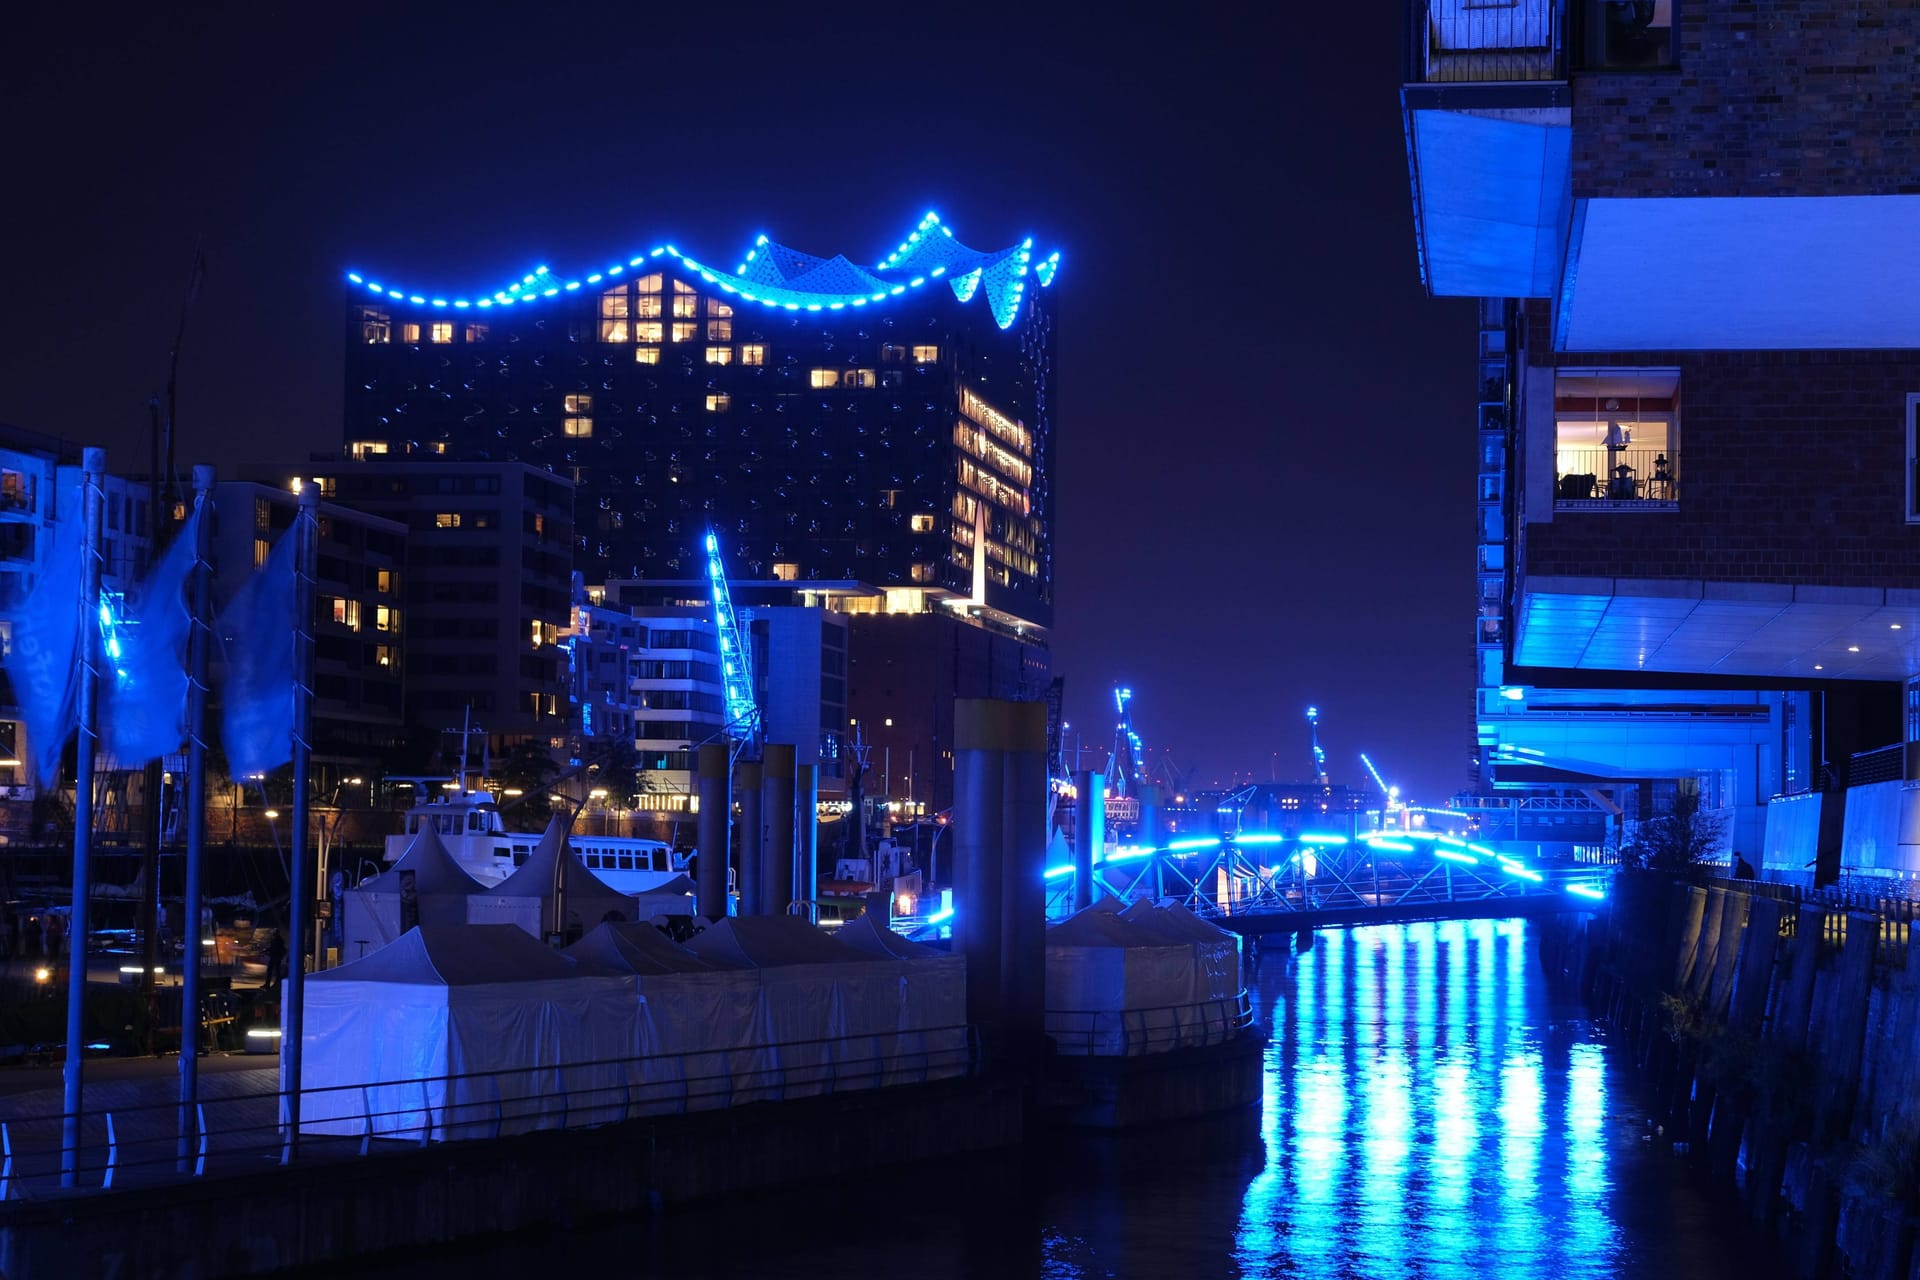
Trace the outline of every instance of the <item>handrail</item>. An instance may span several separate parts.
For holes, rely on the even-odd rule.
[[[1128,1056],[1160,1052],[1190,1045],[1215,1044],[1232,1039],[1254,1023],[1250,995],[1244,988],[1233,995],[1174,1005],[1137,1009],[1103,1010],[1045,1010],[1046,1029],[1061,1052],[1085,1056]],[[1116,1051],[1101,1047],[1117,1034],[1120,1048]],[[1085,1018],[1084,1026],[1061,1026],[1060,1021]]]
[[[632,1118],[722,1108],[740,1102],[817,1093],[828,1094],[978,1074],[978,1044],[970,1026],[886,1029],[854,1037],[872,1049],[851,1055],[839,1036],[788,1040],[736,1050],[691,1050],[300,1089],[303,1119],[298,1148],[288,1141],[288,1091],[203,1100],[199,1117],[199,1155],[191,1174],[181,1172],[176,1158],[176,1100],[119,1109],[107,1115],[108,1141],[103,1162],[97,1139],[82,1145],[79,1169],[118,1187],[178,1181],[251,1164],[263,1154],[287,1164],[316,1160],[369,1157],[426,1146],[435,1140],[488,1141],[531,1130],[598,1127]],[[50,1141],[33,1144],[34,1154],[58,1161],[61,1118],[54,1116],[0,1125],[0,1197],[22,1194],[31,1179],[21,1166],[28,1149],[19,1139],[36,1128],[47,1129]],[[326,1114],[316,1101],[327,1097],[355,1099],[337,1115]],[[719,1070],[692,1068],[689,1058],[719,1061]],[[50,1187],[58,1175],[50,1164],[45,1179]],[[209,1106],[224,1122],[208,1123]]]

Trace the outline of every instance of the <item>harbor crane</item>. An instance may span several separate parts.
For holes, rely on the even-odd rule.
[[[1316,784],[1324,786],[1329,784],[1325,753],[1318,741],[1317,726],[1319,714],[1316,706],[1308,706],[1306,716],[1309,728],[1312,763],[1312,777]]]

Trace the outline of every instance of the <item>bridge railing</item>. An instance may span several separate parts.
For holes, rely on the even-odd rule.
[[[793,1040],[743,1048],[630,1056],[520,1068],[406,1077],[299,1090],[299,1139],[290,1123],[291,1092],[221,1092],[224,1075],[202,1076],[207,1095],[195,1109],[183,1143],[175,1101],[86,1112],[76,1167],[82,1192],[177,1181],[295,1162],[341,1160],[401,1152],[444,1141],[484,1141],[539,1131],[580,1128],[769,1101],[969,1077],[978,1071],[978,1044],[971,1026],[956,1026],[821,1039]],[[0,1122],[0,1201],[57,1193],[60,1185],[63,1117],[56,1113]]]

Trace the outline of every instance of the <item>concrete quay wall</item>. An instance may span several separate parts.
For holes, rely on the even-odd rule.
[[[204,1280],[334,1264],[389,1250],[554,1225],[642,1216],[655,1205],[769,1188],[908,1162],[1014,1145],[1023,1139],[1027,1087],[1019,1081],[956,1081],[867,1091],[471,1143],[446,1143],[409,1151],[204,1179],[163,1186],[0,1204],[0,1276],[21,1280],[44,1276],[109,1276]]]
[[[1585,921],[1568,919],[1542,939],[1546,961],[1577,980],[1594,1014],[1620,1032],[1638,1072],[1655,1092],[1667,1132],[1713,1180],[1735,1191],[1755,1226],[1774,1237],[1800,1277],[1920,1278],[1915,1226],[1920,1224],[1920,952],[1913,951],[1909,903],[1801,901],[1775,886],[1742,882],[1689,883],[1649,874],[1622,874],[1606,912]]]

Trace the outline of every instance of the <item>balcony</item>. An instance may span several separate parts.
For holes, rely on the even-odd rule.
[[[1677,510],[1679,493],[1677,467],[1664,451],[1656,448],[1562,447],[1556,451],[1555,511],[1582,510],[1643,511]]]
[[[1408,61],[1402,99],[1422,277],[1435,296],[1546,297],[1555,290],[1570,213],[1571,153],[1570,98],[1566,81],[1565,0],[1413,0],[1409,7]]]

